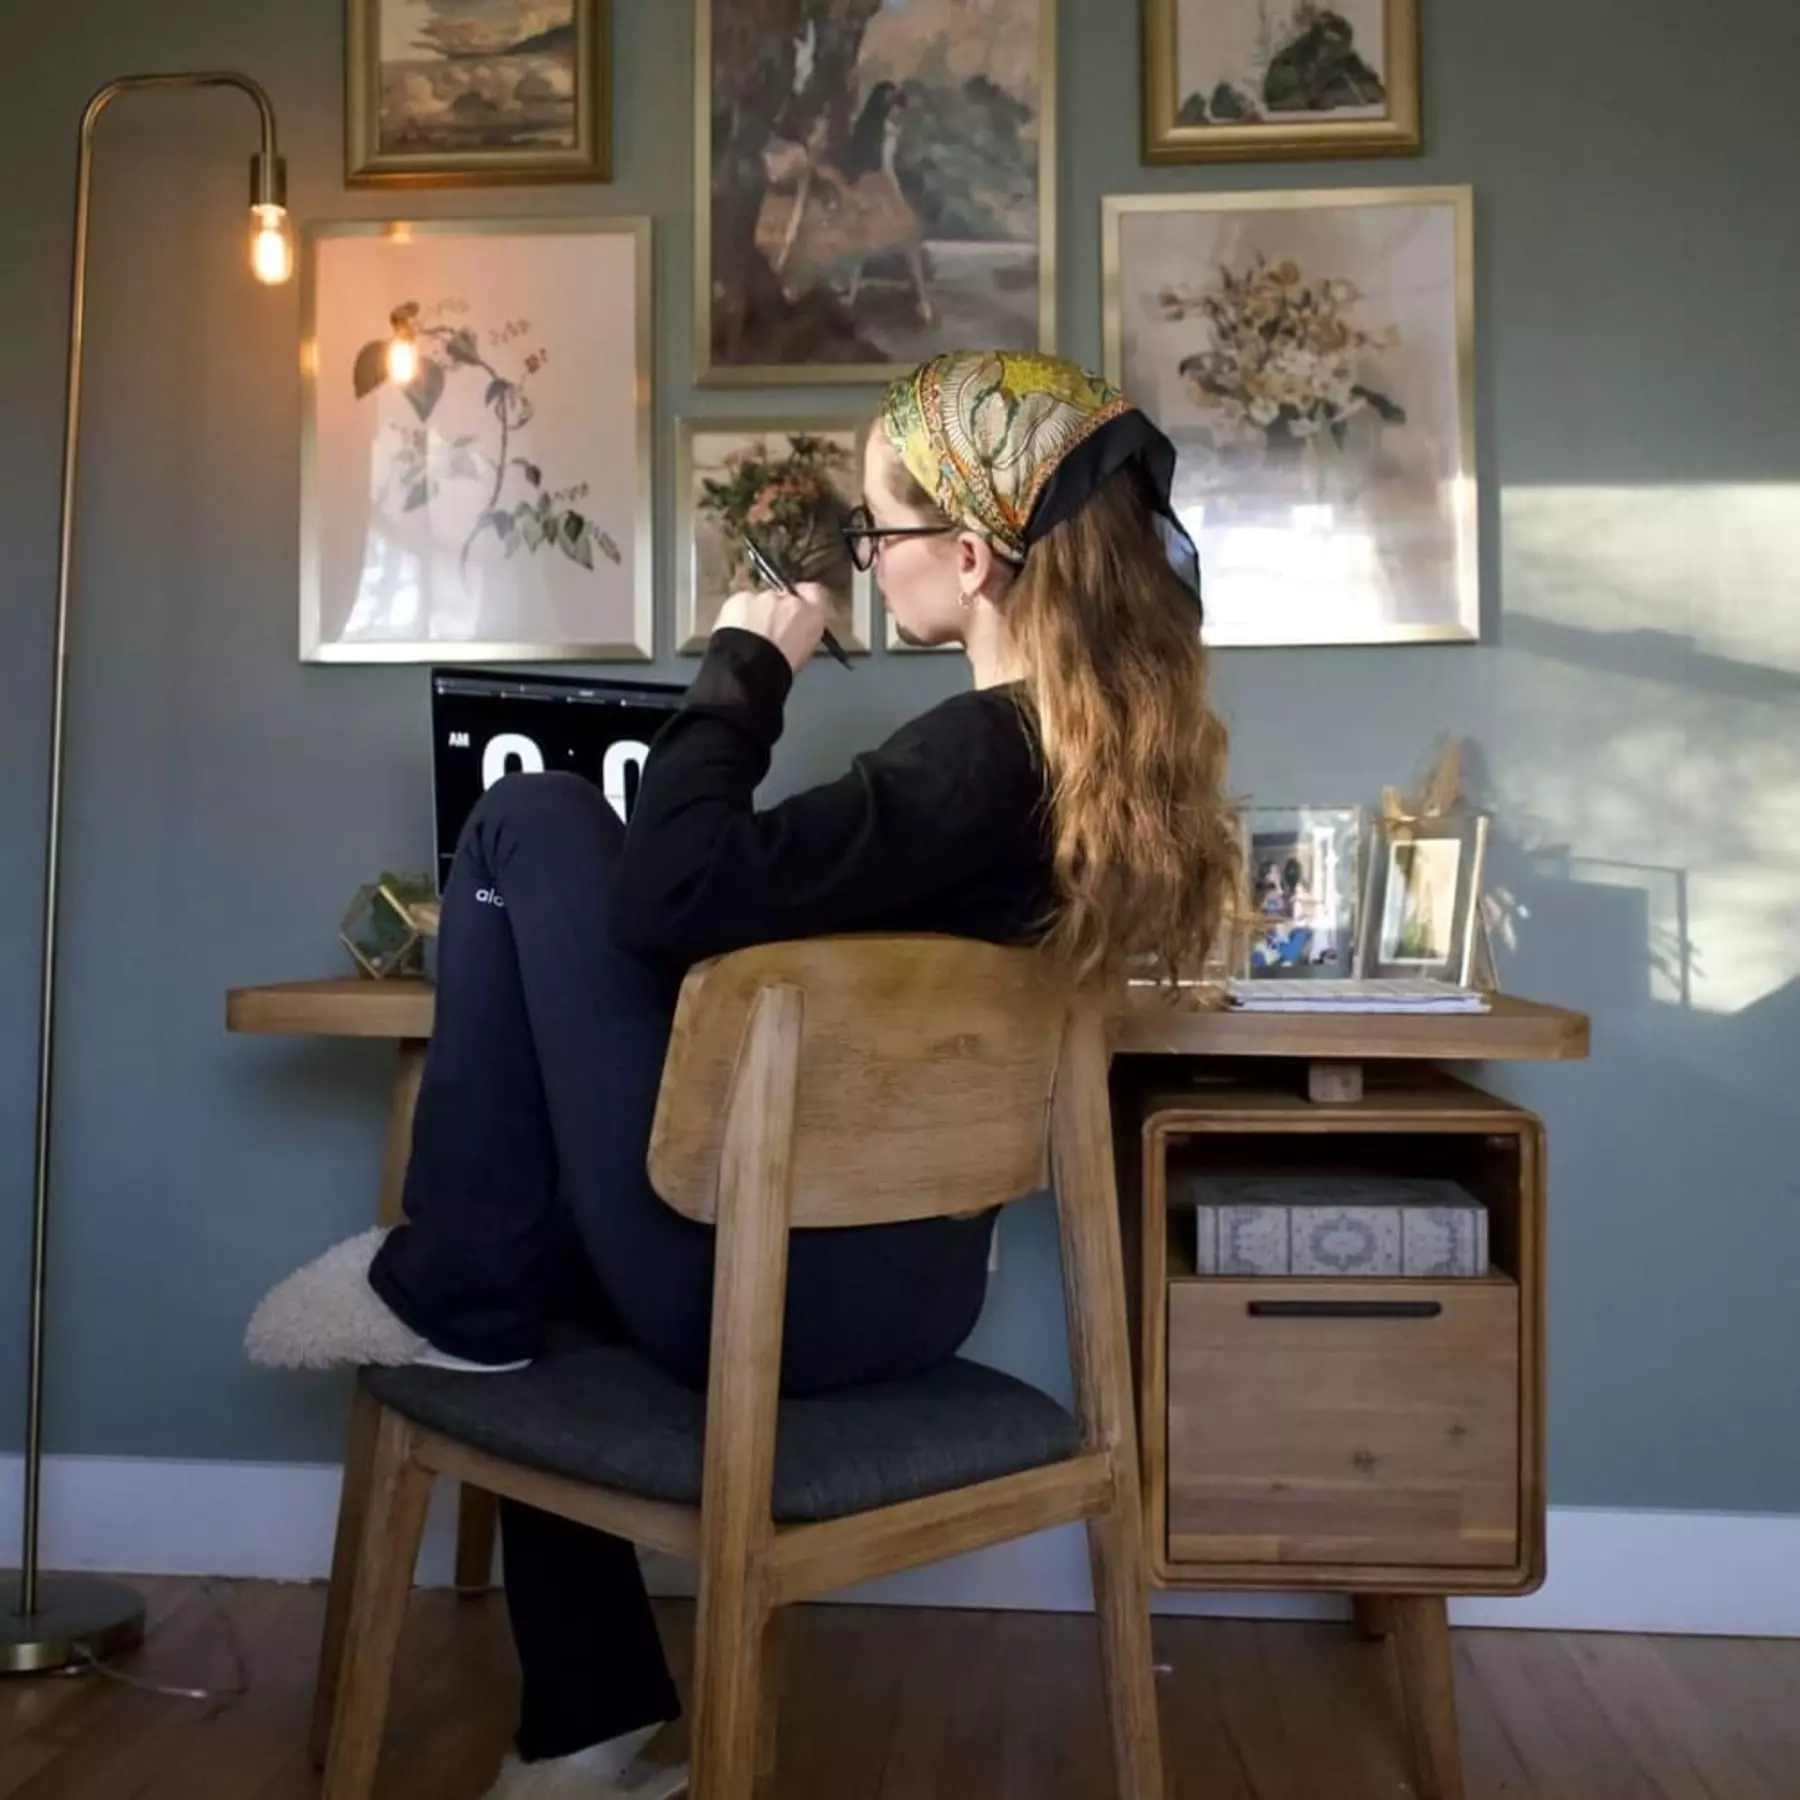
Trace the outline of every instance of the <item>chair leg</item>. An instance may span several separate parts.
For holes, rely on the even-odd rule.
[[[1090,1556],[1101,1641],[1102,1668],[1119,1800],[1164,1800],[1164,1778],[1148,1604],[1150,1585],[1135,1484],[1130,1484],[1108,1514],[1089,1522]]]
[[[1465,1791],[1455,1702],[1452,1655],[1445,1598],[1439,1596],[1393,1598],[1392,1613],[1403,1703],[1420,1800],[1463,1800]]]
[[[783,1653],[784,1615],[781,1608],[770,1610],[763,1633],[760,1675],[760,1723],[756,1783],[757,1800],[766,1800],[772,1792],[778,1766],[779,1746],[779,1712]]]
[[[484,1596],[490,1591],[498,1522],[498,1502],[492,1494],[464,1485],[458,1494],[458,1525],[455,1558],[455,1589],[464,1599]]]
[[[326,1762],[342,1663],[344,1642],[354,1590],[362,1533],[368,1505],[377,1430],[381,1411],[378,1401],[358,1387],[353,1401],[309,1737],[309,1750],[314,1767],[322,1768]]]
[[[379,1412],[368,1512],[364,1523],[321,1800],[370,1800],[381,1750],[397,1650],[406,1615],[433,1477],[413,1459],[413,1428],[398,1415],[384,1409]]]
[[[692,1732],[692,1800],[754,1800],[765,1738],[763,1667],[769,1615],[756,1600],[742,1571],[733,1571],[716,1580],[709,1567],[703,1570],[696,1625],[695,1705]]]

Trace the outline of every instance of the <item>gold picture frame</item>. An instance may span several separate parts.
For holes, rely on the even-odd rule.
[[[964,347],[954,328],[916,357],[879,361],[797,363],[724,363],[714,356],[714,167],[712,82],[714,57],[713,0],[695,0],[695,199],[693,383],[698,387],[848,386],[881,383],[903,373],[937,351]],[[1037,258],[1035,343],[988,343],[992,333],[975,331],[983,346],[1054,353],[1057,347],[1058,212],[1057,207],[1058,125],[1057,0],[1033,0],[1038,9],[1038,52],[1035,62],[1038,134],[1036,182]]]
[[[301,429],[300,658],[306,662],[346,664],[521,662],[644,662],[655,655],[655,540],[653,526],[653,227],[649,217],[562,217],[314,222],[303,228],[301,243]],[[624,630],[613,635],[554,637],[544,634],[446,636],[430,631],[409,637],[351,630],[355,613],[327,594],[333,565],[342,570],[358,551],[332,524],[340,508],[366,504],[372,516],[378,503],[365,489],[359,498],[341,484],[374,481],[379,470],[368,441],[355,446],[342,422],[342,389],[354,371],[357,404],[367,399],[355,343],[366,337],[381,338],[392,325],[382,303],[411,293],[403,283],[364,297],[347,332],[333,322],[331,347],[326,347],[321,294],[323,268],[333,245],[380,241],[397,250],[457,238],[540,240],[547,244],[583,237],[621,248],[629,268],[606,269],[606,291],[616,296],[623,281],[633,295],[632,320],[621,336],[631,352],[623,358],[601,342],[582,347],[593,371],[566,355],[557,364],[559,374],[573,362],[578,372],[561,382],[555,419],[534,416],[530,423],[573,433],[570,417],[580,421],[599,457],[610,456],[629,482],[629,500],[610,511],[617,531],[602,529],[607,516],[593,498],[614,491],[600,468],[568,491],[552,487],[562,470],[547,459],[520,474],[533,494],[556,495],[561,524],[578,513],[589,547],[608,540],[603,555],[554,543],[564,560],[590,570],[631,550],[621,610]],[[560,268],[544,291],[563,301],[578,324],[596,331],[618,329],[619,306],[582,305],[583,290]],[[534,327],[512,334],[493,319],[467,318],[479,356],[529,356]],[[451,457],[459,447],[486,459],[490,473],[528,461],[516,436],[499,456],[450,439]],[[521,275],[525,257],[483,255],[473,264],[489,280]],[[396,533],[365,516],[360,539],[365,572],[372,544],[386,554]],[[593,420],[610,397],[630,427],[611,433]],[[435,498],[429,490],[420,502],[409,493],[385,510],[409,518]],[[443,331],[426,323],[428,312],[417,324],[421,343]],[[399,411],[398,424],[425,427],[432,421]],[[445,363],[469,364],[468,356],[452,351]],[[541,528],[528,556],[536,557],[546,535]],[[434,295],[445,287],[435,271],[429,284]],[[429,611],[433,602],[423,593],[413,604]],[[494,497],[484,513],[503,511]],[[491,382],[506,371],[487,369]],[[356,427],[366,438],[375,425]],[[329,526],[335,550],[326,547]]]
[[[865,412],[851,414],[792,418],[685,417],[677,421],[675,609],[677,652],[684,655],[701,655],[709,642],[712,626],[701,619],[701,546],[698,489],[701,473],[699,442],[710,437],[753,441],[810,436],[844,440],[851,459],[845,494],[860,495],[862,455],[870,426]],[[847,654],[869,655],[873,639],[873,572],[853,569],[845,555],[851,576],[847,603],[831,621],[831,631]]]
[[[1103,200],[1103,364],[1106,375],[1155,416],[1178,445],[1174,502],[1200,549],[1206,585],[1206,641],[1218,647],[1479,642],[1482,633],[1474,266],[1474,198],[1468,185],[1107,196]],[[1404,452],[1405,476],[1388,484],[1377,474],[1353,497],[1253,484],[1233,493],[1226,458],[1193,449],[1200,428],[1192,384],[1175,350],[1150,345],[1172,329],[1165,301],[1178,276],[1218,282],[1234,256],[1243,271],[1266,266],[1271,256],[1297,260],[1300,292],[1313,277],[1333,277],[1333,304],[1354,329],[1371,310],[1377,336],[1399,315],[1416,341],[1373,345],[1376,359],[1406,356],[1419,378],[1397,396],[1415,412],[1391,427],[1383,413],[1366,424],[1370,436],[1414,425],[1430,453],[1422,468]],[[1360,541],[1367,553],[1353,571],[1341,555],[1253,571],[1233,557],[1254,541],[1271,558],[1334,536],[1341,547]],[[1255,531],[1224,536],[1230,506],[1241,501],[1264,506]],[[1190,312],[1181,349],[1203,354],[1211,324]],[[1316,424],[1312,466],[1334,473],[1323,430]],[[1309,604],[1286,612],[1264,597],[1271,586]],[[1196,468],[1220,491],[1195,500]],[[1313,250],[1345,261],[1314,266]],[[1250,596],[1251,573],[1263,577],[1263,594]]]
[[[406,65],[408,79],[421,95],[413,142],[402,148],[386,142],[390,75],[400,74],[398,61],[383,58],[383,0],[345,0],[345,180],[350,188],[433,188],[562,183],[605,183],[612,179],[612,0],[568,0],[569,22],[509,44],[503,34],[486,57],[468,51],[422,56]],[[562,113],[566,99],[569,117],[568,144],[543,143],[546,112]],[[478,18],[464,23],[464,33],[482,28]],[[488,145],[466,141],[484,136],[498,140]],[[504,0],[493,0],[493,11],[504,15]],[[558,91],[565,79],[572,90],[566,97]]]
[[[1458,811],[1426,818],[1377,818],[1366,864],[1356,973],[1363,979],[1428,977],[1466,988],[1473,984],[1484,925],[1482,904],[1493,815]]]
[[[1371,117],[1365,108],[1350,108],[1354,116],[1332,117],[1329,109],[1298,109],[1257,118],[1229,117],[1196,122],[1191,116],[1196,101],[1209,110],[1203,95],[1183,96],[1181,74],[1182,8],[1202,6],[1202,0],[1143,0],[1144,163],[1151,165],[1415,155],[1422,149],[1419,0],[1379,0],[1383,28],[1379,79],[1385,91],[1385,113]],[[1342,48],[1366,77],[1371,71],[1355,48],[1350,23],[1341,12],[1325,13],[1348,33]],[[1222,10],[1217,0],[1205,0],[1205,8],[1216,22]],[[1324,23],[1314,20],[1309,30],[1324,31]],[[1293,55],[1304,47],[1295,43],[1285,54]]]

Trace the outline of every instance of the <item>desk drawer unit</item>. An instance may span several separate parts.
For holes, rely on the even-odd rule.
[[[1169,1286],[1168,1547],[1172,1562],[1507,1567],[1517,1556],[1519,1500],[1519,1290],[1508,1278],[1454,1280],[1175,1280]]]

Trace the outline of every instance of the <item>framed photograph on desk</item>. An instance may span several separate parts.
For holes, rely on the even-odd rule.
[[[1363,908],[1362,947],[1358,973],[1367,978],[1431,978],[1466,987],[1473,977],[1490,818],[1485,814],[1451,814],[1430,819],[1383,819],[1376,830]]]
[[[1360,807],[1255,807],[1244,812],[1250,910],[1249,977],[1295,979],[1345,979],[1354,974],[1363,820]]]

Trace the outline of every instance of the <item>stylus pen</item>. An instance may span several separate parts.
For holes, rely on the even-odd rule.
[[[771,586],[796,598],[802,598],[795,587],[775,566],[753,537],[746,531],[743,539],[756,576]],[[854,670],[854,664],[828,628],[822,635],[822,645],[834,659],[847,669]]]

